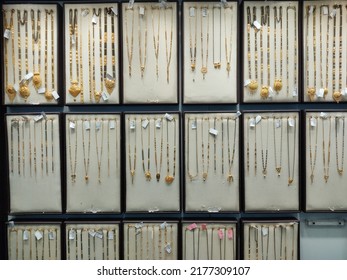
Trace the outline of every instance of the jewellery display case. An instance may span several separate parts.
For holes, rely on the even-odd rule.
[[[287,112],[248,112],[243,114],[244,128],[244,167],[245,189],[245,211],[299,211],[299,192],[300,188],[299,173],[299,160],[300,148],[299,144],[300,128],[299,112]]]
[[[57,5],[41,4],[7,4],[3,6],[2,14],[4,22],[3,29],[4,38],[3,41],[4,75],[3,92],[3,101],[5,105],[20,104],[30,105],[45,104],[57,104],[59,98],[58,77],[58,61],[57,54],[58,46],[57,42],[58,34],[58,23]]]
[[[177,238],[178,232],[178,226],[177,222],[151,222],[141,222],[137,223],[133,222],[124,222],[124,239],[123,243],[124,249],[124,260],[177,260],[178,242]]]
[[[139,2],[133,3],[129,3],[122,3],[123,62],[123,95],[124,103],[142,103],[146,104],[169,103],[178,103],[178,59],[177,2]]]
[[[243,85],[244,83],[243,98],[243,102],[298,102],[299,89],[298,64],[299,53],[298,44],[299,40],[298,29],[298,15],[299,17],[298,3],[294,1],[287,2],[283,1],[245,1],[243,13],[244,19],[244,27],[243,31],[244,37],[244,64]]]
[[[243,221],[243,255],[245,260],[297,260],[299,255],[298,253],[299,235],[299,224],[296,220],[290,221],[272,221]]]
[[[344,156],[346,152],[345,141],[345,120],[347,117],[347,112],[336,111],[320,112],[313,112],[307,111],[306,114],[306,211],[347,211],[346,194],[347,196],[346,183],[347,176],[344,170]]]
[[[58,223],[17,223],[9,222],[7,228],[8,250],[8,260],[61,260],[61,225]]]
[[[42,114],[26,114],[22,115],[14,114],[10,114],[6,115],[7,134],[7,150],[9,182],[10,198],[10,213],[54,213],[62,211],[61,181],[60,144],[60,123],[58,114]]]
[[[182,224],[183,229],[182,230],[183,248],[182,248],[184,260],[236,260],[237,259],[237,227],[236,222],[218,222],[210,221],[205,223],[186,222]]]
[[[188,211],[214,212],[239,211],[239,141],[240,123],[239,118],[240,112],[235,113],[185,113],[185,189],[185,210]]]
[[[94,223],[70,223],[66,224],[65,234],[66,236],[66,244],[67,260],[119,260],[119,225],[112,223]]]
[[[303,14],[304,36],[304,63],[305,67],[304,76],[304,81],[305,91],[303,94],[305,102],[338,102],[346,101],[347,87],[347,82],[345,74],[347,70],[346,65],[347,57],[346,53],[347,49],[346,40],[346,35],[347,28],[346,24],[347,16],[347,11],[345,5],[346,1],[304,1]]]
[[[145,212],[180,211],[180,147],[179,143],[180,135],[180,114],[171,113],[153,114],[125,114],[125,150],[126,154],[124,163],[126,171],[126,212]]]
[[[65,148],[66,155],[67,195],[67,212],[81,212],[86,213],[109,212],[120,212],[120,190],[121,186],[120,177],[121,179],[120,170],[122,162],[120,158],[120,114],[65,114],[66,143]]]
[[[237,3],[231,1],[225,4],[218,2],[183,2],[183,42],[184,60],[183,64],[184,80],[184,103],[237,103],[237,43],[238,34],[237,30],[238,16]]]
[[[119,54],[118,9],[117,3],[83,3],[83,5],[79,4],[64,4],[65,18],[64,24],[65,34],[65,80],[66,104],[118,104],[119,102]]]

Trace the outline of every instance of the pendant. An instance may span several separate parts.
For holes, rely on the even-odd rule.
[[[76,181],[76,174],[71,174],[71,179],[73,183]]]
[[[99,103],[101,98],[101,92],[95,92],[94,94],[94,98],[96,103]]]
[[[293,183],[294,179],[292,178],[288,178],[288,186],[289,186]]]
[[[337,91],[336,90],[333,94],[333,99],[338,103],[342,100],[342,96],[341,92]]]
[[[339,167],[337,170],[339,175],[343,175],[343,169],[339,169]]]
[[[216,69],[220,69],[221,67],[221,63],[219,62],[215,62],[214,65],[215,70]]]
[[[35,72],[33,76],[33,84],[36,90],[37,90],[41,87],[42,83],[42,78],[41,80],[40,74],[39,72]]]
[[[316,93],[315,88],[310,87],[310,88],[307,89],[307,94],[309,97],[310,101],[314,101],[315,95],[315,91]]]
[[[168,184],[170,184],[174,181],[174,177],[170,175],[167,175],[165,178],[165,182]]]
[[[196,68],[196,64],[195,63],[191,63],[190,68],[191,66],[191,71],[194,72]]]
[[[16,90],[15,90],[13,85],[9,84],[8,86],[7,84],[6,91],[6,92],[11,103],[12,103],[16,96]]]
[[[226,71],[227,69],[228,76],[229,76],[231,68],[230,62],[227,62]]]
[[[233,182],[233,177],[230,173],[227,177],[227,181],[230,183]]]
[[[158,183],[160,179],[160,173],[158,173],[160,172],[156,173],[156,179]]]
[[[135,170],[131,170],[130,172],[132,180],[132,184],[133,184],[135,172]]]
[[[257,90],[258,88],[258,84],[256,80],[252,80],[249,84],[248,87],[251,92],[252,90],[252,92]]]
[[[207,172],[205,172],[203,174],[202,173],[203,181],[207,181],[206,180],[208,176]]]
[[[19,94],[20,92],[21,97],[25,99],[25,103],[27,100],[27,99],[30,95],[30,91],[28,85],[28,84],[29,83],[25,82],[21,84],[19,90]]]
[[[312,184],[313,183],[314,175],[312,174],[310,175],[311,183]]]
[[[264,178],[266,178],[267,172],[267,170],[265,169],[263,169],[262,172]]]
[[[326,182],[327,184],[329,177],[329,175],[324,175],[325,184]]]
[[[88,182],[89,178],[89,176],[87,174],[85,177],[85,181]]]
[[[68,91],[69,91],[70,94],[74,97],[74,101],[76,101],[76,97],[81,93],[81,88],[79,86],[77,81],[75,80],[71,82],[71,85]]]
[[[54,96],[53,98],[53,95],[51,91],[46,91],[44,95],[45,95],[46,100],[49,101],[53,100]]]
[[[281,174],[281,167],[276,167],[277,175],[279,178]]]
[[[206,66],[204,66],[201,68],[201,72],[203,75],[203,79],[205,79],[205,75],[207,74],[208,70]]]
[[[274,83],[274,90],[277,92],[281,91],[283,86],[282,81],[281,79],[276,79]]]
[[[267,86],[262,86],[262,88],[260,94],[261,98],[263,99],[267,99],[269,95],[269,90]]]
[[[145,175],[146,181],[150,181],[151,179],[151,175],[150,171],[146,171],[148,172],[145,172]]]
[[[324,88],[324,99],[328,94],[328,88]]]
[[[143,65],[140,66],[141,72],[141,78],[143,78],[145,69],[145,66]]]
[[[108,93],[111,94],[113,91],[115,87],[115,80],[106,78],[105,82],[105,86]]]

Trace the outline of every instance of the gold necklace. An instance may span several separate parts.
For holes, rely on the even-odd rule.
[[[237,122],[236,117],[234,120],[233,118],[234,124],[234,132],[233,139],[232,152],[231,154],[230,145],[230,133],[229,129],[230,125],[229,123],[230,119],[229,117],[227,120],[227,126],[228,150],[228,167],[229,165],[228,172],[227,180],[229,183],[233,182],[234,178],[232,174],[232,168],[234,161],[236,146],[236,138],[237,126]]]
[[[160,24],[160,8],[156,6],[152,6],[151,8],[152,12],[152,23],[153,39],[153,43],[155,56],[156,62],[156,75],[158,81],[159,75],[159,62],[158,64],[159,56],[159,46]],[[158,10],[158,14],[157,18],[158,18],[157,34],[155,34],[154,21],[154,10]]]
[[[339,175],[343,175],[344,167],[344,153],[345,135],[345,117],[335,117],[335,134],[336,152],[336,163],[337,171]],[[341,167],[339,163],[338,142],[338,130],[339,122],[340,118],[342,121],[342,142],[341,163]]]
[[[197,119],[196,117],[193,121],[195,126],[196,135],[195,140],[196,158],[195,162],[196,164],[196,173],[194,176],[191,172],[190,167],[190,132],[191,128],[193,130],[192,126],[190,124],[190,118],[188,118],[187,137],[187,170],[188,176],[190,180],[191,181],[196,178],[197,178],[199,173],[198,164],[198,157],[197,159],[198,153],[198,148],[197,141],[198,143],[197,123]]]
[[[161,118],[154,121],[156,121],[156,128],[161,130],[160,143],[160,152],[159,161],[159,165],[158,165],[157,146],[157,136],[156,129],[154,129],[154,142],[155,156],[156,174],[156,178],[157,182],[159,182],[161,173],[162,166],[163,152],[163,130],[161,126],[162,122],[162,120]]]
[[[191,6],[190,8],[189,6],[189,11],[194,11],[194,14],[190,14],[189,19],[189,41],[190,59],[190,67],[192,72],[195,72],[196,66],[197,45],[197,15],[195,15],[196,6]],[[195,19],[194,24],[194,41],[193,43],[192,26],[192,17],[196,18]]]
[[[274,117],[273,120],[273,127],[274,143],[274,147],[275,165],[275,169],[277,173],[277,175],[279,178],[281,174],[282,164],[282,148],[283,140],[282,142],[283,136],[283,132],[282,117],[278,118]],[[280,146],[279,165],[277,159],[278,159],[277,154],[277,150],[276,131],[276,127],[277,129],[280,125]]]
[[[207,68],[208,62],[208,56],[209,36],[209,7],[207,6],[205,7],[201,7],[201,15],[200,19],[201,19],[200,23],[201,29],[201,64],[202,62],[201,72],[203,75],[203,79],[205,79],[205,75],[206,75],[208,71],[208,66]],[[204,54],[204,41],[203,24],[203,20],[204,16],[206,19],[206,46],[205,55]],[[205,57],[205,61],[204,62],[204,57]]]
[[[22,52],[21,40],[20,37],[21,25],[25,26],[25,69],[26,73],[28,73],[28,14],[27,10],[24,10],[23,19],[23,21],[21,17],[21,11],[17,9],[18,23],[18,64],[22,66],[22,58],[21,60]],[[19,91],[21,97],[25,99],[25,103],[30,95],[29,82],[29,80],[24,79],[20,82],[20,86]],[[22,69],[21,73],[23,76],[23,66]]]
[[[95,8],[93,8],[93,17],[98,17],[99,19],[99,40],[100,46],[99,44],[100,53],[99,51],[100,59],[99,57],[100,65],[100,71],[101,83],[100,81],[101,86],[100,91],[96,91],[95,80],[96,80],[95,75],[96,77],[95,66],[95,58],[96,60],[95,51],[95,28],[96,24],[97,23],[93,24],[93,50],[92,54],[93,60],[92,58],[93,74],[93,80],[92,78],[93,88],[94,98],[96,103],[99,103],[102,95],[103,89],[103,83],[104,83],[103,79],[104,79],[103,67],[102,50],[101,52],[102,46],[102,36],[101,29],[102,31],[101,20],[101,8],[99,8],[97,13]]]
[[[316,7],[314,6],[308,6],[306,10],[306,78],[307,94],[309,97],[310,101],[314,101],[315,96],[316,92],[316,40]],[[309,68],[309,46],[308,42],[309,24],[309,15],[312,11],[313,17],[313,31],[312,29],[313,35],[313,48],[314,78],[314,87],[309,86],[309,73],[310,75]]]
[[[136,150],[137,146],[136,137],[136,117],[134,120],[130,120],[130,118],[128,118],[128,123],[130,126],[128,129],[128,142],[129,140],[128,147],[128,156],[130,173],[132,181],[132,185],[133,183],[135,174],[136,166]],[[131,136],[131,130],[134,130],[134,150],[133,154],[131,152],[131,148],[130,144],[131,140],[130,134]],[[132,155],[133,155],[133,166],[132,163]]]
[[[88,182],[89,178],[88,174],[89,172],[90,154],[91,141],[90,120],[85,119],[84,122],[84,128],[82,125],[82,141],[83,155],[84,163],[85,177],[85,181]],[[87,152],[86,154],[85,135],[85,130],[88,130],[88,137]],[[87,157],[86,155],[87,153]]]
[[[310,163],[311,175],[310,173],[311,184],[313,183],[314,177],[314,173],[316,165],[317,153],[317,146],[318,136],[318,118],[316,117],[311,117],[310,120],[311,123],[315,118],[316,129],[315,127],[315,140],[314,155],[312,152],[312,134],[311,129],[312,131],[312,125],[310,125],[309,132],[309,143]]]
[[[115,41],[116,37],[115,28],[115,16],[113,13],[111,8],[105,8],[104,11],[104,75],[106,75],[106,79],[104,79],[106,89],[109,94],[112,94],[116,84],[116,58]],[[112,71],[112,75],[108,74],[107,72],[107,68],[108,46],[107,42],[108,38],[108,27],[107,23],[108,19],[107,15],[110,15],[111,19],[111,51]]]
[[[233,30],[233,8],[232,6],[228,6],[224,8],[224,13],[225,33],[225,44],[226,64],[226,68],[228,76],[229,78],[231,68],[232,50]],[[227,20],[228,16],[227,15],[227,10],[230,9],[230,35],[229,42],[228,44],[227,31]],[[229,48],[228,46],[229,44]]]
[[[265,6],[267,7],[261,7],[261,18],[262,24],[261,22],[262,28],[261,26],[260,40],[261,60],[261,82],[262,86],[260,94],[261,98],[264,99],[268,98],[269,94],[269,85],[268,87],[270,80],[270,68],[269,64],[270,60],[269,53],[269,36],[270,32],[269,17],[269,6]],[[263,39],[264,25],[266,25],[266,23],[268,27],[267,34],[267,64],[268,82],[266,86],[264,83],[264,56]]]
[[[329,121],[329,129],[328,140],[327,155],[326,152],[325,133],[325,130],[324,119],[322,119],[322,138],[323,144],[322,142],[323,148],[323,165],[324,177],[325,183],[327,183],[329,178],[330,163],[330,159],[331,141],[331,116],[328,117]]]
[[[277,7],[274,7],[274,14],[275,12],[274,21],[274,46],[275,50],[274,54],[275,58],[274,57],[275,63],[275,76],[274,89],[277,93],[282,90],[283,85],[282,81],[283,69],[283,36],[282,31],[283,33],[282,25],[283,27],[282,11],[282,7],[283,6],[279,7],[279,17],[277,13],[278,12]],[[277,76],[277,35],[277,23],[280,23],[280,30],[279,34],[280,38],[280,66],[280,77]]]
[[[150,181],[151,180],[150,165],[150,125],[150,121],[147,119],[141,119],[141,149],[142,163],[143,171],[145,175],[146,181]],[[145,167],[144,150],[143,131],[143,130],[146,129],[147,129],[148,138],[147,147],[147,171]],[[145,126],[144,127],[144,122],[147,122],[147,125]]]
[[[100,122],[98,119],[95,119],[95,139],[96,149],[98,168],[98,182],[101,183],[101,168],[102,162],[103,146],[104,140],[103,142],[104,136],[104,121],[102,118]],[[101,134],[100,153],[99,150],[99,145],[97,132],[99,131],[98,123],[100,124],[101,128]]]
[[[174,14],[174,10],[172,6],[168,6],[170,7],[165,8],[164,12],[165,32],[165,38],[166,58],[166,65],[167,83],[169,83],[170,75],[170,66],[172,58],[172,54],[173,36],[173,24]],[[168,43],[167,20],[166,10],[171,10],[171,19],[170,38]],[[169,42],[169,47],[168,45]]]
[[[320,8],[320,25],[319,29],[320,37],[320,73],[321,89],[323,89],[323,97],[325,98],[328,93],[328,82],[329,84],[328,75],[328,71],[327,71],[329,64],[329,54],[328,56],[329,48],[329,21],[329,16],[327,16],[327,21],[326,40],[326,62],[325,66],[326,76],[325,86],[324,88],[323,79],[323,49],[322,44],[323,46],[322,33],[322,24],[323,16],[322,18],[323,10],[324,9],[325,9],[329,12],[329,5],[321,5]]]
[[[52,92],[55,84],[54,63],[53,48],[54,50],[54,32],[53,28],[54,22],[54,18],[53,9],[49,10],[45,10],[46,15],[45,20],[45,81],[46,85],[45,90],[45,97],[47,101],[51,101],[54,97]],[[52,85],[51,90],[48,90],[48,66],[47,62],[48,50],[48,38],[47,34],[48,30],[48,16],[51,16],[51,46],[52,50],[51,57]]]
[[[4,45],[4,52],[5,72],[6,92],[11,103],[12,103],[16,96],[16,91],[14,87],[15,75],[15,69],[14,65],[15,65],[14,44],[14,29],[13,16],[16,10],[12,9],[11,10],[10,22],[8,25],[6,15],[6,10],[3,10],[3,16],[5,31],[5,33],[8,29],[10,33],[11,31],[12,62],[13,76],[13,84],[9,83],[9,78],[8,71],[9,73],[8,60],[8,40],[5,40]]]
[[[70,127],[68,128],[69,148],[69,156],[71,175],[71,179],[72,183],[75,183],[76,181],[76,177],[77,157],[77,130],[78,122],[76,121],[74,121],[75,139],[74,150],[74,161],[72,158],[72,145],[71,132],[72,128]],[[36,144],[34,147],[34,161],[36,161]],[[72,120],[68,119],[69,123],[72,123]],[[35,165],[35,171],[36,169],[36,163]],[[37,142],[34,139],[35,143]]]
[[[297,22],[296,17],[297,17],[296,8],[295,6],[288,6],[286,12],[287,17],[286,26],[286,36],[287,40],[286,47],[286,68],[287,88],[287,96],[289,93],[289,43],[289,10],[293,10],[294,12],[294,22]],[[292,73],[294,73],[294,81],[293,96],[295,92],[296,95],[297,93],[297,26],[298,25],[294,24],[294,59],[293,68],[294,68]]]
[[[336,51],[333,52],[333,98],[338,104],[342,99],[342,95],[341,91],[342,87],[342,5],[334,5],[334,9],[338,9],[340,10],[339,15],[339,49],[338,47],[339,53],[339,68],[338,72],[339,70],[338,78],[339,76],[338,85],[338,89],[334,88],[336,87],[336,74],[335,76],[336,68]],[[337,49],[336,48],[336,41],[335,39],[337,34],[336,29],[337,29],[336,22],[336,14],[334,17],[334,31],[333,50]]]
[[[72,95],[74,102],[76,102],[76,98],[81,92],[82,91],[78,81],[79,75],[79,64],[83,64],[78,54],[79,50],[78,48],[79,44],[78,33],[78,10],[76,9],[69,9],[69,25],[70,39],[69,56],[70,66],[69,64],[70,72],[70,80],[71,84],[69,90],[68,90],[71,95]],[[73,53],[72,49],[74,48],[75,59],[76,63],[76,79],[73,78],[73,71],[72,67],[73,59]],[[82,85],[82,81],[80,81],[81,83]]]
[[[250,91],[252,93],[256,91],[258,87],[257,77],[258,69],[258,62],[257,64],[258,59],[257,38],[257,33],[258,32],[254,31],[255,38],[255,42],[254,46],[255,50],[254,49],[255,57],[255,79],[252,79],[252,73],[251,52],[251,40],[250,36],[252,24],[251,19],[252,21],[250,7],[247,7],[247,53],[248,69],[249,81],[248,88]],[[256,20],[256,7],[253,7],[253,22],[257,21]]]
[[[32,8],[30,12],[31,17],[32,37],[32,42],[33,62],[33,67],[34,71],[33,82],[35,89],[37,90],[41,87],[42,83],[42,80],[40,76],[41,62],[41,11],[37,9],[37,13],[36,28],[35,27],[35,12]],[[37,69],[39,70],[36,70],[35,63],[36,65],[35,52],[35,44],[38,44],[38,60]],[[47,28],[46,31],[47,33]]]
[[[175,177],[176,169],[176,120],[177,119],[173,118],[174,128],[173,126],[174,133],[174,137],[173,142],[174,140],[173,146],[174,144],[173,151],[173,172],[171,176],[170,173],[170,160],[169,155],[170,157],[169,146],[169,122],[167,121],[167,144],[167,174],[165,178],[165,182],[168,184],[170,184],[174,181]]]
[[[209,167],[210,161],[210,136],[208,132],[207,134],[208,139],[207,148],[207,167],[205,170],[205,156],[204,149],[205,151],[204,136],[204,119],[202,119],[201,128],[201,136],[202,142],[201,146],[202,150],[202,173],[203,181],[205,181],[207,180]],[[208,124],[209,124],[209,120],[208,118],[205,120],[208,120]]]
[[[125,10],[125,19],[124,17],[125,23],[126,40],[126,44],[128,63],[128,69],[129,77],[131,77],[132,69],[133,50],[134,34],[134,20],[135,16],[134,15],[134,11],[133,7],[126,7]],[[132,18],[131,37],[131,41],[129,45],[129,41],[128,22],[128,13],[131,12],[132,14]]]
[[[213,28],[212,26],[213,34],[212,33],[213,41],[213,64],[215,69],[220,69],[221,67],[221,35],[222,31],[221,24],[221,7],[219,6],[220,7],[213,6],[212,13],[212,22]],[[219,31],[220,29],[219,38],[219,57],[218,61],[216,61],[215,56],[215,42],[217,41],[215,38],[215,9],[219,9]]]
[[[295,164],[296,152],[296,116],[294,116],[293,125],[294,123],[294,129],[293,141],[292,142],[294,146],[293,151],[293,159],[292,168],[290,165],[290,146],[289,131],[290,133],[289,126],[290,128],[289,121],[289,117],[286,119],[288,120],[287,125],[287,142],[288,160],[288,186],[290,186],[294,181]]]
[[[247,172],[249,172],[250,164],[250,156],[249,139],[249,135],[250,127],[249,123],[250,121],[250,117],[247,117],[247,135],[246,152],[246,164]]]
[[[147,58],[147,18],[145,15],[146,7],[139,7],[138,28],[139,51],[139,61],[141,76],[141,78],[143,78],[145,70]],[[144,22],[144,52],[142,52],[142,22]],[[141,10],[143,9],[143,15],[141,11]],[[144,56],[142,56],[142,53],[144,53]]]
[[[261,132],[260,130],[261,138],[261,151],[262,169],[262,173],[264,178],[265,178],[267,174],[268,156],[268,147],[269,125],[269,121],[267,118],[263,117],[262,116],[261,127]],[[264,152],[263,139],[263,123],[266,119],[266,140],[266,145],[265,150]]]

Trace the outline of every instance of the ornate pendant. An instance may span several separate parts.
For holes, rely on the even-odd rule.
[[[46,90],[45,94],[44,94],[47,101],[49,101],[53,100],[54,97],[53,96],[52,92],[47,90]]]
[[[69,90],[68,90],[70,94],[74,97],[74,101],[76,101],[76,97],[81,93],[81,89],[80,86],[79,86],[77,81],[72,81]]]
[[[27,100],[27,99],[30,95],[30,91],[28,85],[28,84],[29,83],[25,82],[21,84],[19,90],[20,96],[25,99],[26,102]]]
[[[108,93],[111,94],[113,91],[115,87],[115,80],[113,79],[108,79],[108,77],[105,81],[105,86]]]
[[[315,88],[311,87],[307,89],[307,94],[309,97],[310,101],[314,101],[316,90],[315,92]]]
[[[258,84],[256,80],[252,80],[249,84],[248,87],[251,92],[252,90],[252,92],[257,90],[258,88]]]
[[[95,102],[98,103],[100,102],[101,96],[102,95],[101,92],[95,92],[94,95]]]
[[[165,182],[168,184],[170,184],[174,181],[174,177],[170,175],[167,175],[165,178]]]
[[[214,65],[215,70],[216,69],[220,69],[221,67],[221,63],[219,62],[215,62]]]
[[[277,92],[281,91],[283,86],[282,80],[280,79],[276,79],[274,83],[274,90]]]
[[[327,184],[329,177],[329,175],[324,175],[325,184],[326,182]]]
[[[195,63],[191,63],[190,68],[191,66],[191,71],[194,72],[196,68],[196,64]]]
[[[337,91],[336,90],[333,94],[333,99],[338,103],[342,100],[342,96],[341,92]]]
[[[151,175],[150,171],[146,171],[145,174],[146,181],[150,181],[151,179]]]
[[[207,172],[205,172],[203,174],[202,173],[203,181],[207,181],[206,180],[208,176]]]
[[[294,179],[292,178],[288,178],[288,186],[289,186],[293,183]]]
[[[339,175],[343,175],[343,169],[339,169],[339,167],[337,170]]]
[[[280,177],[281,173],[281,167],[276,167],[277,176]]]
[[[230,183],[233,182],[233,177],[230,173],[227,177],[227,181]]]
[[[260,94],[261,98],[263,99],[267,99],[269,95],[269,90],[267,86],[262,86],[262,88]]]
[[[16,94],[17,94],[15,89],[13,85],[9,84],[8,86],[7,84],[6,91],[6,92],[11,103],[12,103],[16,96]]]
[[[158,183],[160,179],[160,173],[158,173],[160,172],[156,173],[156,179]]]
[[[39,72],[35,72],[33,76],[33,84],[36,90],[37,90],[41,87],[42,83],[42,78],[41,80],[40,74]]]
[[[207,67],[205,66],[204,65],[201,69],[201,73],[205,75],[208,71]]]

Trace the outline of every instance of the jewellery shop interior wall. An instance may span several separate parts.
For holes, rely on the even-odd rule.
[[[110,3],[37,1],[30,5],[16,1],[6,1],[2,6],[2,28],[4,37],[1,43],[2,86],[1,127],[5,134],[0,140],[3,158],[0,162],[3,181],[1,194],[0,257],[6,259],[315,259],[347,259],[347,228],[345,224],[347,205],[346,173],[344,169],[346,104],[347,98],[347,1],[168,1],[143,1]]]

